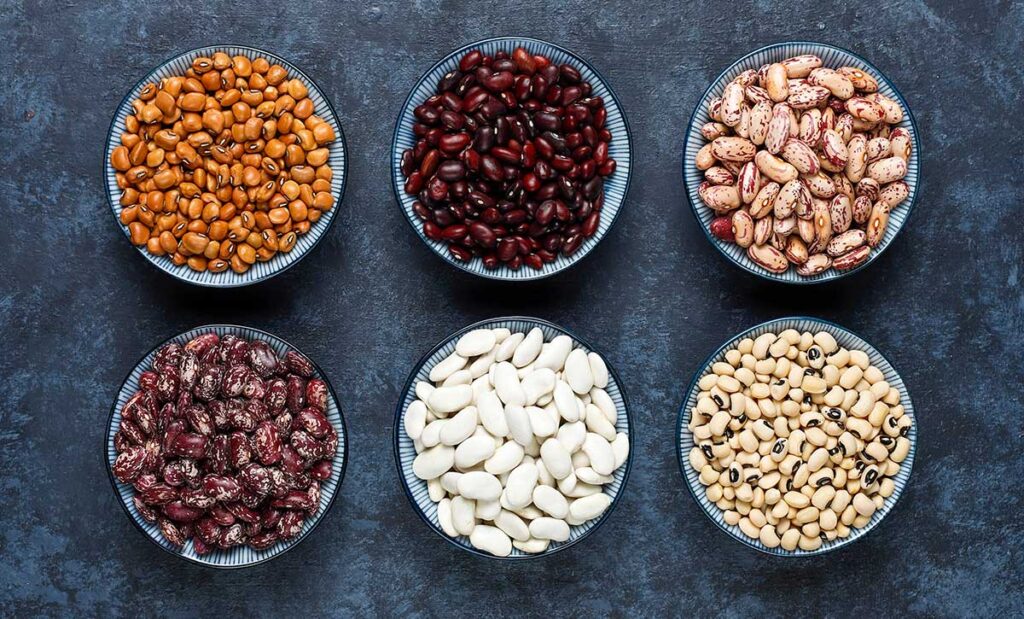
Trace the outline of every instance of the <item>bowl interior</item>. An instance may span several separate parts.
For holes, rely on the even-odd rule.
[[[138,380],[141,373],[149,368],[157,351],[165,345],[174,342],[182,345],[199,334],[213,332],[221,336],[231,334],[251,340],[259,339],[267,342],[279,355],[289,350],[301,351],[278,337],[253,328],[228,325],[210,325],[195,328],[163,342],[152,350],[135,366],[122,385],[113,406],[105,440],[104,450],[109,476],[122,506],[134,524],[162,549],[187,560],[207,566],[221,568],[235,568],[251,566],[274,558],[300,543],[319,523],[333,503],[344,476],[347,459],[348,439],[346,429],[337,397],[322,370],[313,362],[316,377],[328,384],[327,417],[339,435],[338,448],[334,458],[332,474],[329,479],[321,482],[321,500],[319,510],[315,516],[306,519],[300,534],[290,540],[278,543],[264,550],[256,550],[245,545],[225,550],[218,549],[204,555],[197,555],[191,539],[180,549],[163,538],[157,524],[146,521],[138,512],[133,502],[134,488],[117,480],[110,470],[117,455],[113,439],[120,425],[122,407],[138,389]]]
[[[831,322],[805,317],[789,317],[762,323],[731,338],[710,356],[694,375],[679,413],[677,425],[677,456],[680,469],[694,498],[709,518],[732,537],[749,546],[766,553],[778,556],[811,556],[826,553],[856,541],[873,529],[894,507],[910,477],[917,443],[917,423],[910,395],[901,378],[885,356],[859,336]],[[738,527],[725,523],[722,511],[707,498],[697,472],[689,465],[688,454],[694,445],[693,436],[687,428],[699,391],[698,380],[707,373],[714,362],[723,361],[728,350],[736,346],[740,340],[748,337],[755,338],[767,332],[777,333],[789,328],[809,332],[825,331],[831,334],[840,346],[862,350],[868,354],[871,364],[879,368],[890,385],[899,390],[905,411],[914,421],[909,434],[910,451],[894,479],[895,491],[875,513],[867,525],[859,529],[852,529],[849,537],[823,543],[819,549],[812,551],[787,551],[780,547],[772,549],[743,534]]]
[[[397,122],[392,151],[392,176],[394,191],[404,214],[420,239],[448,263],[473,274],[492,279],[524,281],[544,278],[563,270],[580,260],[591,251],[610,229],[623,205],[631,174],[632,152],[628,126],[619,102],[603,77],[586,61],[569,51],[554,44],[530,38],[502,37],[469,44],[451,53],[429,70],[416,84],[405,103]],[[437,84],[444,75],[457,67],[462,55],[473,49],[479,49],[488,55],[503,50],[510,52],[521,45],[532,53],[545,55],[558,64],[570,64],[579,70],[583,80],[591,83],[594,95],[603,97],[607,113],[606,126],[612,134],[612,140],[609,144],[609,156],[617,161],[616,172],[604,180],[605,198],[598,229],[572,256],[559,255],[555,261],[545,264],[540,271],[524,266],[517,271],[504,266],[489,270],[483,266],[481,259],[475,258],[468,263],[457,260],[450,255],[445,242],[429,240],[423,233],[422,222],[412,209],[415,197],[407,195],[404,190],[405,178],[401,171],[401,156],[404,151],[415,146],[416,138],[412,130],[415,119],[413,110],[433,95]]]
[[[493,559],[499,558],[478,550],[471,545],[467,537],[450,538],[441,528],[437,516],[437,504],[430,499],[426,482],[416,477],[412,470],[412,464],[417,454],[413,442],[404,431],[403,420],[407,408],[415,399],[415,385],[420,381],[429,381],[430,368],[454,351],[456,342],[464,333],[481,328],[507,328],[514,332],[528,332],[535,327],[540,328],[544,334],[544,340],[549,341],[557,335],[568,335],[574,340],[575,346],[590,352],[593,348],[574,334],[546,321],[532,318],[515,317],[488,320],[468,326],[450,336],[436,346],[421,360],[408,380],[396,411],[394,432],[396,460],[404,489],[416,512],[442,538],[467,551]],[[514,548],[508,559],[527,559],[545,556],[574,544],[598,528],[608,517],[616,507],[621,491],[627,480],[632,460],[634,443],[628,405],[618,376],[607,358],[604,359],[609,371],[609,383],[605,389],[619,412],[615,430],[628,434],[630,453],[624,465],[613,473],[613,481],[604,486],[604,493],[611,497],[612,503],[600,517],[578,526],[570,526],[570,538],[564,542],[552,542],[544,553],[529,554]]]
[[[886,76],[866,60],[850,51],[823,44],[807,42],[789,42],[767,46],[744,56],[728,68],[712,83],[699,102],[692,116],[687,132],[684,151],[683,170],[690,204],[708,240],[733,263],[750,272],[767,279],[796,284],[819,283],[841,278],[863,269],[881,255],[901,230],[916,202],[920,170],[920,148],[919,133],[910,107]],[[815,54],[822,58],[824,67],[854,66],[868,72],[879,80],[879,93],[899,101],[905,112],[903,121],[897,125],[911,131],[913,144],[906,177],[902,180],[909,186],[909,197],[891,211],[889,222],[882,240],[862,265],[848,271],[841,271],[831,268],[815,276],[805,277],[798,275],[792,267],[782,274],[773,273],[754,263],[738,245],[720,240],[710,234],[709,225],[716,214],[703,203],[697,192],[704,175],[695,165],[696,154],[706,141],[700,132],[701,126],[710,121],[706,105],[710,100],[721,95],[725,87],[741,72],[801,54]]]
[[[335,201],[331,209],[324,212],[319,221],[312,225],[308,233],[299,236],[293,251],[286,253],[280,252],[267,262],[256,262],[246,273],[239,274],[229,269],[221,273],[197,272],[185,266],[175,266],[167,256],[154,256],[143,247],[137,249],[151,263],[163,271],[179,279],[198,285],[213,287],[233,287],[251,284],[267,279],[291,267],[304,257],[320,240],[331,226],[340,207],[347,175],[347,155],[344,135],[336,114],[328,99],[316,83],[294,65],[277,55],[250,47],[233,45],[215,45],[189,51],[176,56],[158,66],[135,85],[120,103],[108,131],[103,167],[108,201],[117,225],[128,238],[128,228],[120,223],[120,197],[122,192],[117,183],[114,169],[110,164],[110,152],[120,144],[120,137],[125,129],[125,119],[132,111],[132,105],[144,85],[174,75],[182,75],[196,57],[205,56],[221,51],[233,56],[241,55],[253,58],[261,56],[286,68],[290,76],[298,77],[306,84],[317,115],[332,126],[337,137],[329,146],[328,164],[332,169],[331,192]]]

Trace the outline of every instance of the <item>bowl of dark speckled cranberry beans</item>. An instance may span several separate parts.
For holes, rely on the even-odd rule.
[[[254,565],[280,555],[307,537],[331,507],[343,477],[347,458],[347,435],[336,395],[320,368],[293,346],[271,334],[248,327],[214,325],[195,328],[158,345],[137,364],[122,385],[111,411],[105,447],[111,481],[131,521],[161,548],[183,558],[209,566],[229,568]]]

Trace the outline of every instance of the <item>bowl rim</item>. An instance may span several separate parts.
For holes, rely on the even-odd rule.
[[[896,507],[912,476],[919,429],[911,396],[901,373],[883,352],[858,333],[829,320],[806,315],[790,315],[764,321],[739,331],[725,339],[698,367],[684,393],[677,416],[673,438],[675,446],[677,464],[684,484],[702,513],[730,538],[765,555],[787,559],[798,559],[818,556],[843,549],[864,538],[881,525]],[[687,454],[683,454],[681,437],[684,429],[684,416],[688,415],[686,404],[700,379],[710,367],[714,360],[725,352],[729,345],[758,330],[793,321],[807,321],[820,326],[831,334],[838,332],[850,335],[861,340],[887,363],[904,384],[904,394],[914,420],[908,468],[904,486],[887,499],[888,508],[884,515],[872,524],[856,530],[861,531],[856,537],[852,536],[837,544],[811,551],[770,551],[757,545],[756,541],[736,533],[728,526],[718,521],[701,502],[696,490],[689,480],[687,474],[688,467]]]
[[[289,552],[306,540],[321,523],[333,506],[341,491],[350,457],[348,430],[341,404],[327,375],[317,363],[300,349],[284,339],[259,328],[230,323],[210,323],[193,327],[165,339],[151,348],[134,363],[117,388],[107,420],[102,446],[102,459],[117,502],[132,525],[148,540],[164,552],[188,563],[212,570],[238,570],[253,567],[278,558]],[[114,434],[113,421],[118,405],[118,396],[125,387],[132,375],[148,357],[175,340],[194,332],[216,329],[234,329],[247,330],[257,333],[263,341],[275,340],[304,356],[313,366],[317,377],[324,381],[338,411],[341,424],[340,438],[343,455],[335,491],[327,503],[303,532],[288,546],[276,554],[250,562],[231,565],[218,565],[205,562],[167,548],[157,539],[144,530],[120,495],[119,483],[112,471],[113,462],[108,459],[108,446]]]
[[[490,560],[513,562],[537,559],[553,555],[586,539],[604,524],[618,505],[625,491],[632,465],[635,447],[634,438],[635,428],[627,395],[619,375],[613,366],[602,353],[587,341],[578,337],[574,332],[546,320],[530,316],[512,315],[484,319],[464,327],[442,339],[417,361],[399,394],[392,431],[393,452],[401,486],[409,504],[413,510],[431,530],[450,544],[462,550]],[[623,402],[623,410],[628,426],[629,455],[624,463],[623,476],[618,489],[609,506],[592,527],[575,539],[539,553],[500,557],[483,551],[450,537],[424,513],[412,495],[409,482],[403,469],[400,451],[400,437],[403,430],[403,405],[407,395],[414,389],[417,375],[429,359],[445,346],[472,330],[483,328],[498,328],[491,325],[516,321],[526,322],[538,327],[547,327],[568,336],[588,350],[601,355],[618,389]]]
[[[690,116],[683,142],[681,166],[685,192],[695,220],[708,242],[729,262],[744,271],[766,281],[798,286],[826,284],[860,272],[880,257],[896,240],[910,219],[919,200],[924,168],[919,129],[912,109],[893,81],[873,64],[858,53],[837,45],[807,40],[789,40],[769,44],[750,51],[733,62],[714,78],[700,96]],[[800,276],[794,280],[782,279],[780,275],[754,269],[730,256],[700,219],[700,208],[708,208],[697,204],[686,180],[690,135],[698,114],[708,99],[711,92],[729,73],[755,55],[790,45],[801,45],[827,49],[847,54],[856,59],[871,70],[889,86],[900,103],[912,128],[913,154],[917,159],[917,176],[903,222],[889,241],[874,249],[864,263],[846,271],[839,271],[831,267],[827,272],[828,276],[820,279],[813,279]]]
[[[615,93],[607,79],[590,62],[574,52],[560,45],[534,37],[512,36],[493,36],[465,44],[443,56],[421,75],[411,88],[397,115],[389,156],[389,165],[393,193],[403,218],[413,230],[416,237],[428,247],[432,253],[450,265],[466,273],[489,280],[518,283],[539,281],[566,272],[595,250],[611,231],[626,205],[633,174],[634,158],[632,134],[622,101]],[[476,47],[495,42],[505,42],[516,43],[527,42],[549,47],[565,54],[591,71],[598,82],[607,89],[609,97],[619,110],[623,125],[623,132],[629,156],[629,165],[625,171],[625,180],[622,198],[604,233],[597,237],[595,243],[584,252],[578,252],[569,258],[565,265],[546,273],[539,271],[527,277],[514,278],[497,274],[494,270],[482,269],[479,273],[468,266],[478,258],[474,257],[469,263],[456,260],[433,246],[422,236],[417,224],[407,213],[402,201],[404,190],[399,183],[401,171],[393,165],[395,155],[398,150],[398,140],[403,118],[412,108],[413,97],[430,76],[449,60]]]
[[[262,55],[288,64],[298,76],[321,95],[327,108],[337,127],[342,159],[344,167],[340,175],[340,186],[333,208],[340,209],[345,195],[351,163],[347,142],[341,121],[326,91],[297,65],[279,54],[248,45],[225,43],[212,43],[173,54],[167,57],[152,68],[128,90],[114,110],[104,143],[104,155],[101,164],[101,184],[115,225],[126,238],[130,238],[129,231],[114,214],[115,200],[107,184],[107,175],[111,168],[110,157],[112,140],[118,121],[119,112],[133,100],[133,94],[143,85],[152,79],[155,73],[174,61],[211,50],[230,48],[240,49],[255,55]],[[130,246],[141,254],[146,262],[161,272],[187,284],[207,288],[239,288],[267,281],[295,266],[316,249],[333,227],[341,213],[335,213],[309,247],[290,263],[273,269],[266,275],[241,282],[193,281],[184,274],[190,271],[187,265],[166,267],[142,247]]]

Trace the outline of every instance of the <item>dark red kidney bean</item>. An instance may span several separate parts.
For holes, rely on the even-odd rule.
[[[575,84],[579,82],[581,78],[580,74],[576,68],[568,64],[559,65],[559,75],[563,81],[569,84]]]
[[[536,254],[530,254],[523,258],[523,262],[528,266],[536,270],[540,270],[543,266],[543,262],[541,258]]]
[[[448,249],[454,258],[460,261],[467,262],[472,258],[472,254],[469,251],[462,247],[454,245],[449,245]]]
[[[417,171],[409,175],[404,186],[405,192],[410,195],[416,195],[423,187],[423,183],[424,179],[421,173]]]
[[[509,225],[516,225],[525,222],[528,217],[528,211],[521,209],[515,209],[505,213],[503,218],[505,223]]]
[[[570,157],[562,155],[555,155],[551,160],[551,166],[561,172],[565,172],[569,170],[574,166],[574,162]]]
[[[532,84],[532,80],[530,76],[526,75],[522,75],[516,78],[514,93],[516,100],[521,102],[526,100],[530,95]]]
[[[572,155],[573,159],[578,162],[583,161],[591,157],[592,153],[592,149],[588,146],[579,146],[574,150]]]
[[[598,169],[598,173],[603,177],[607,177],[615,173],[616,167],[616,161],[613,159],[608,159],[602,163]]]
[[[479,218],[485,223],[492,226],[498,223],[502,220],[502,214],[497,208],[487,208],[482,211]]]
[[[541,258],[543,262],[547,263],[552,262],[557,259],[557,253],[552,251],[541,249],[535,253]]]
[[[434,177],[428,184],[427,190],[430,199],[438,202],[444,199],[448,193],[448,184],[439,177]]]
[[[446,93],[446,94],[457,86],[462,76],[461,71],[454,70],[445,74],[439,82],[438,85],[438,90]]]
[[[556,215],[557,206],[555,202],[551,200],[545,200],[538,208],[534,216],[534,220],[539,224],[546,227]]]
[[[403,152],[401,159],[401,169],[404,175],[407,177],[416,169],[416,161],[412,149],[408,149]]]
[[[480,65],[483,58],[483,53],[479,50],[473,50],[464,55],[459,64],[459,70],[463,72],[463,73],[468,72]]]
[[[558,115],[550,112],[539,112],[534,115],[533,120],[536,126],[545,131],[556,131],[561,130],[562,122]]]
[[[491,228],[482,222],[474,222],[469,225],[469,232],[475,242],[482,247],[491,248],[495,246],[497,239]]]
[[[447,240],[452,240],[460,238],[464,236],[468,233],[468,226],[460,224],[456,224],[444,228],[441,232],[441,237]]]
[[[481,157],[481,171],[486,178],[493,181],[500,181],[504,179],[504,172],[496,159],[488,154]]]
[[[415,116],[422,122],[427,125],[433,125],[438,122],[440,115],[438,110],[434,107],[430,105],[425,104],[419,106],[414,109]]]
[[[456,113],[461,111],[462,107],[462,101],[460,97],[454,93],[450,92],[445,92],[441,97],[441,103],[446,109],[441,111],[441,119],[444,123],[444,116],[445,112],[449,112]]]
[[[599,224],[600,216],[599,212],[592,212],[583,222],[581,233],[583,236],[588,238],[594,235],[597,230]]]
[[[527,75],[532,75],[536,70],[536,63],[533,56],[521,46],[513,51],[512,58],[516,68]]]
[[[494,269],[498,267],[499,261],[498,257],[494,254],[487,254],[482,257],[482,263],[486,269]]]
[[[414,213],[423,221],[428,221],[431,216],[431,211],[424,206],[421,201],[415,201],[412,206]]]
[[[595,149],[599,142],[597,134],[592,125],[586,125],[580,132],[584,142]]]
[[[506,262],[512,259],[518,252],[518,245],[514,239],[506,237],[499,242],[497,250],[497,258],[503,262]]]
[[[599,142],[594,148],[593,153],[593,157],[595,162],[599,165],[605,162],[608,158],[608,146],[607,142]]]
[[[490,96],[487,90],[479,87],[474,87],[468,92],[467,92],[462,102],[462,111],[465,113],[473,113],[483,105]]]
[[[588,180],[594,177],[597,167],[592,160],[587,160],[578,167],[578,177],[584,180]]]
[[[471,142],[470,134],[463,132],[452,134],[446,134],[441,137],[438,143],[440,149],[446,153],[450,154],[459,152]]]
[[[593,124],[595,128],[600,129],[604,127],[606,120],[606,114],[607,116],[606,108],[602,107],[597,109],[593,112]],[[610,141],[610,138],[604,140],[606,141]]]
[[[439,150],[435,149],[430,149],[425,155],[420,163],[419,170],[423,178],[428,178],[432,176],[436,170],[441,160],[441,154]]]
[[[457,113],[450,110],[444,110],[441,114],[440,120],[444,127],[449,130],[456,131],[463,128],[465,124],[465,117]]]
[[[565,241],[562,248],[562,253],[567,256],[570,256],[578,250],[582,242],[583,238],[580,234],[573,234],[575,235],[568,236]]]

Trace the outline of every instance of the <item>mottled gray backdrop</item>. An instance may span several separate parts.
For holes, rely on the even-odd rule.
[[[693,4],[661,0],[621,4],[527,0],[511,3],[184,2],[0,1],[0,347],[0,615],[547,615],[1019,615],[1024,611],[1022,521],[1022,245],[1021,105],[1024,4],[1008,2],[946,2]],[[395,117],[417,77],[451,49],[489,35],[531,35],[566,46],[592,62],[610,80],[628,115],[636,154],[632,187],[619,222],[599,248],[573,271],[541,283],[514,286],[479,281],[444,264],[414,237],[394,201],[387,162]],[[333,99],[346,133],[352,161],[347,194],[330,236],[294,270],[253,288],[218,292],[183,285],[147,265],[112,223],[101,181],[103,142],[115,106],[141,76],[172,54],[211,43],[244,43],[275,51],[302,67]],[[414,515],[398,482],[390,443],[397,392],[417,359],[443,336],[477,319],[506,314],[535,315],[572,328],[602,349],[621,374],[633,406],[637,444],[631,480],[612,519],[585,542],[547,559],[509,565],[481,560],[445,544]],[[254,569],[223,573],[192,566],[157,549],[126,520],[107,479],[100,448],[111,401],[129,367],[154,344],[188,328],[208,322],[235,322],[270,330],[309,352],[332,378],[348,418],[352,457],[339,499],[314,535],[287,555]],[[708,245],[690,212],[679,171],[683,129],[708,82],[740,55],[766,44],[796,37],[832,43],[860,52],[888,74],[912,105],[922,132],[923,182],[920,202],[904,233],[871,268],[835,285],[797,289],[764,283],[734,268]],[[888,355],[908,383],[918,414],[920,442],[910,486],[887,520],[863,540],[838,553],[807,560],[779,560],[760,555],[729,538],[698,510],[678,472],[672,434],[683,390],[702,359],[731,334],[762,320],[794,313],[827,317],[859,332]]]

